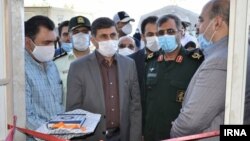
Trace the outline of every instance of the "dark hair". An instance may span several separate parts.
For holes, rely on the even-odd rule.
[[[55,26],[52,20],[45,16],[37,15],[38,16],[34,16],[30,18],[30,19],[25,22],[25,36],[31,38],[33,41],[36,37],[36,36],[39,32],[40,27],[44,27],[50,30],[54,30]]]
[[[185,23],[186,22],[181,22],[182,27],[186,30],[187,26]]]
[[[185,49],[192,48],[196,48],[196,46],[195,42],[191,41],[190,41],[187,43],[186,44],[184,47]]]
[[[62,28],[66,26],[69,26],[69,21],[68,20],[66,21],[62,21],[64,22],[60,23],[58,29],[59,37],[61,37]]]
[[[175,22],[177,29],[180,30],[181,28],[181,20],[176,16],[172,14],[167,14],[169,15],[164,15],[159,18],[157,22],[158,27],[159,27],[164,23],[168,21],[169,19],[173,19]]]
[[[211,19],[217,16],[221,16],[228,26],[229,24],[229,15],[230,1],[228,0],[214,0],[213,2],[212,0],[212,5],[211,10],[209,16],[210,14],[210,19]]]
[[[91,28],[91,34],[94,36],[96,36],[97,30],[107,28],[111,28],[109,27],[115,26],[115,25],[114,21],[109,18],[105,17],[101,17],[99,18],[98,18],[94,21],[93,22]]]
[[[133,37],[135,41],[136,46],[139,48],[140,48],[141,43],[140,45],[141,38],[141,34],[139,33],[139,29],[137,28],[135,33],[134,33]]]
[[[142,21],[141,26],[141,33],[144,34],[145,32],[145,28],[147,24],[151,23],[152,24],[156,24],[158,17],[156,16],[150,16],[148,17]]]

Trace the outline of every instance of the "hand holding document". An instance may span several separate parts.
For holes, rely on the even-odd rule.
[[[100,120],[101,116],[100,114],[96,114],[80,109],[75,109],[77,110],[70,111],[63,114],[59,114],[51,119],[49,122],[43,125],[39,128],[36,131],[57,136],[61,138],[68,139],[75,137],[83,136],[88,134],[93,133],[98,124]]]

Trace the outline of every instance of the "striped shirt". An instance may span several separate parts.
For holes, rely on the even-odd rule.
[[[63,95],[62,88],[62,83],[57,69],[56,66],[53,61],[51,61],[41,64],[35,61],[27,51],[25,51],[25,84],[26,106],[26,126],[27,128],[35,130],[36,129],[46,122],[53,116],[60,113],[64,112],[64,108],[62,102],[62,93]]]

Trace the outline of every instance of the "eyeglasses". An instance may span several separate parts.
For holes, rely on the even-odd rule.
[[[160,30],[158,31],[158,35],[161,36],[165,35],[165,33],[169,35],[175,35],[178,31],[179,30],[175,30],[170,28],[171,29]]]
[[[135,46],[132,44],[127,44],[129,45],[123,44],[119,44],[118,46],[119,48],[123,48],[127,47],[131,49],[134,49]]]

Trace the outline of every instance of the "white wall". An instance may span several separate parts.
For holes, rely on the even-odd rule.
[[[21,127],[25,127],[25,110],[24,77],[24,21],[23,16],[24,18],[23,0],[0,0],[0,61],[0,141],[4,141],[8,133],[7,124],[12,124],[13,115],[17,115],[17,125]],[[15,140],[21,141],[25,141],[25,135],[16,132],[15,136]]]
[[[4,28],[5,30],[4,25],[5,22],[4,17],[4,1],[2,0],[0,0],[0,37],[0,140],[4,140],[5,136],[6,138],[7,132],[6,126],[7,124],[7,106],[6,101],[7,103],[6,94],[7,96],[6,87],[6,61],[5,44],[5,39],[4,32],[5,34]]]
[[[250,7],[250,0],[231,0],[230,9],[230,18],[229,43],[228,58],[227,87],[225,117],[225,124],[243,124],[244,110],[245,96],[246,74],[247,63],[248,41],[248,32],[250,17],[249,13]]]

